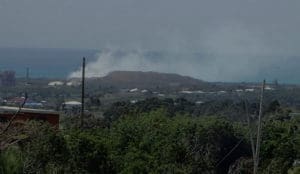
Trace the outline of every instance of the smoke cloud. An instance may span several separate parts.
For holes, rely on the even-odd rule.
[[[159,51],[150,51],[142,49],[125,50],[119,49],[107,49],[96,54],[97,60],[88,64],[86,68],[88,77],[101,77],[112,71],[120,70],[133,71],[152,71],[174,73],[191,76],[200,79],[208,81],[257,81],[266,78],[270,80],[278,79],[285,82],[293,82],[297,81],[296,72],[300,70],[295,66],[295,61],[299,63],[299,59],[293,56],[286,50],[270,46],[268,38],[262,33],[247,30],[244,26],[235,24],[218,26],[214,29],[204,30],[199,34],[201,38],[198,43],[191,43],[194,45],[188,45],[189,41],[180,36],[170,38],[171,42],[167,43],[166,46]],[[79,77],[81,74],[81,68],[79,70],[70,74],[70,77]]]

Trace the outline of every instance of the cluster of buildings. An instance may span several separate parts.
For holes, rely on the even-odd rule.
[[[1,103],[8,106],[19,106],[24,102],[25,98],[26,97],[14,97],[6,100],[2,100]],[[37,109],[44,108],[44,106],[48,103],[45,101],[38,102],[28,99],[25,104],[24,107],[32,108]]]
[[[15,86],[16,82],[15,71],[2,71],[4,72],[0,72],[0,86],[11,87],[11,86]]]

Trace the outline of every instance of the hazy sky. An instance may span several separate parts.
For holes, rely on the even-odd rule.
[[[243,53],[247,52],[258,54],[271,53],[295,54],[300,51],[300,0],[294,0],[0,0],[0,47],[32,47],[61,48],[98,48],[109,47],[153,49],[176,51],[188,51],[211,50],[218,53],[239,53],[241,47]]]

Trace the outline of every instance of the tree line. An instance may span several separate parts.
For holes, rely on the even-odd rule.
[[[202,108],[197,106],[183,99],[173,100],[166,100],[150,99],[133,105],[120,102],[115,104],[105,112],[101,125],[83,129],[73,127],[57,130],[42,122],[29,122],[17,133],[12,135],[21,138],[19,142],[1,150],[0,157],[0,173],[205,173],[209,174],[236,173],[252,173],[253,165],[247,124],[242,121],[233,121],[225,115],[231,112],[243,118],[243,104],[233,106],[239,109],[233,109],[223,114],[233,105],[220,104],[220,106],[207,105],[213,108],[217,107],[219,112],[204,112],[200,114],[195,114],[195,108]],[[290,116],[288,109],[282,108],[278,103],[272,102],[266,111],[263,123],[263,130],[261,152],[261,160],[258,173],[286,173],[297,169],[292,165],[299,159],[300,149],[299,118]],[[233,152],[228,155],[239,142],[241,142]],[[85,122],[94,122],[93,117]],[[255,116],[255,105],[253,104],[253,113]]]

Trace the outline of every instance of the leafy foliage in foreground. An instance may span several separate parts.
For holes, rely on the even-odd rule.
[[[248,155],[245,146],[241,146],[237,151],[220,166],[216,166],[219,161],[238,141],[239,137],[234,136],[233,126],[228,122],[223,119],[215,118],[203,118],[201,119],[184,116],[178,116],[171,118],[167,117],[163,111],[156,111],[148,114],[144,114],[140,116],[133,116],[124,118],[113,125],[111,131],[111,136],[113,140],[113,146],[112,156],[120,173],[207,173],[228,170],[229,164],[233,162],[242,155]]]
[[[5,173],[227,173],[227,170],[231,173],[252,173],[251,149],[249,144],[247,131],[243,123],[234,123],[220,117],[192,117],[187,114],[178,112],[171,116],[169,110],[163,109],[156,109],[143,112],[128,113],[112,122],[109,128],[86,129],[82,130],[77,129],[59,130],[53,129],[47,125],[39,123],[30,123],[25,140],[1,152],[0,157],[0,172]],[[263,137],[261,153],[261,164],[260,169],[261,173],[285,173],[292,168],[292,164],[300,155],[299,119],[288,117],[284,110],[276,113],[272,113],[270,117],[266,117],[263,129]],[[226,158],[222,160],[241,139],[245,140]]]

